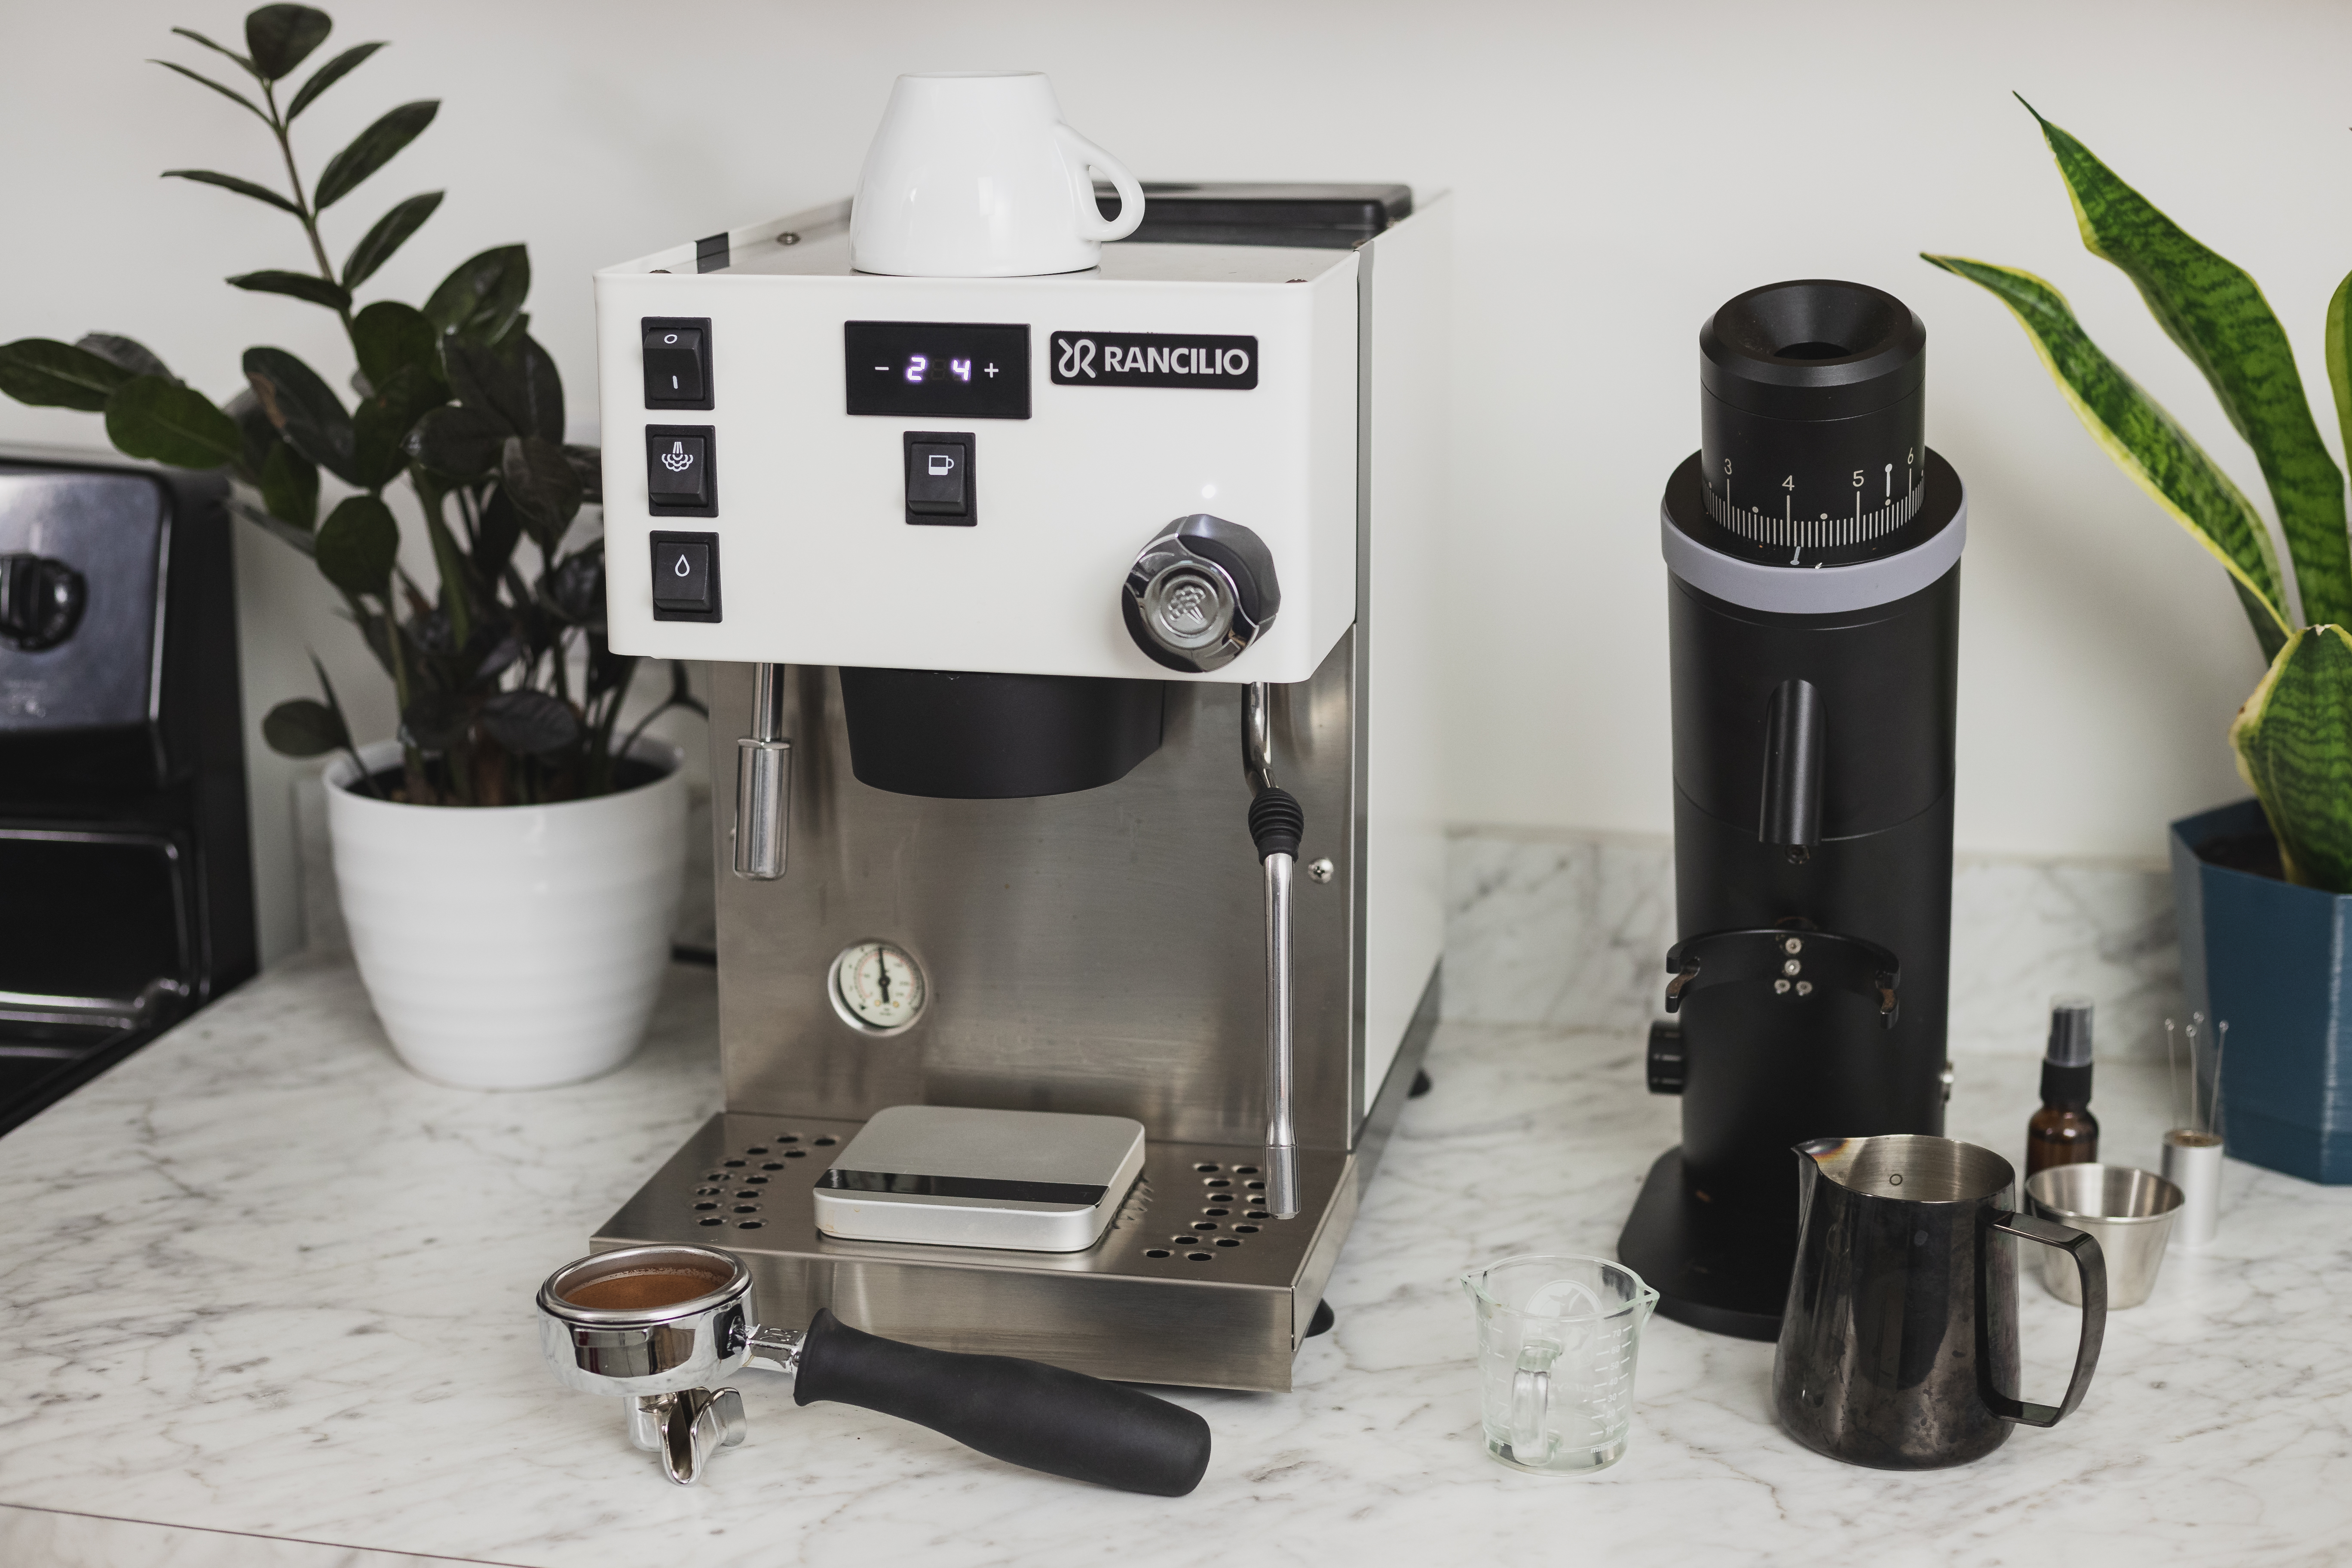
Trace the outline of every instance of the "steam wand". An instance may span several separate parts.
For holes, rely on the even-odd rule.
[[[1296,1218],[1300,1210],[1297,1156],[1293,1114],[1293,1012],[1291,902],[1295,865],[1304,828],[1304,813],[1296,798],[1276,784],[1271,760],[1269,703],[1264,682],[1244,687],[1242,716],[1244,772],[1255,792],[1248,816],[1250,831],[1263,866],[1265,879],[1268,1074],[1266,1150],[1266,1208],[1276,1219]]]

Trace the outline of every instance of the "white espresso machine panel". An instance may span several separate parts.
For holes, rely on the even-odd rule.
[[[596,275],[611,637],[616,651],[669,658],[1279,683],[1307,680],[1356,616],[1358,256],[1353,250],[1129,243],[1107,247],[1098,269],[1058,276],[945,280],[852,271],[845,204],[624,264]],[[1206,674],[1155,664],[1123,625],[1120,591],[1143,548],[1175,521],[1200,513],[1241,525],[1264,542],[1279,582],[1280,615],[1234,659]]]

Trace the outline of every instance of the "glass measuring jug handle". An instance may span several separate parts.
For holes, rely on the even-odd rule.
[[[1549,1460],[1550,1448],[1549,1405],[1551,1381],[1550,1369],[1559,1352],[1546,1353],[1548,1347],[1530,1346],[1524,1350],[1513,1374],[1509,1421],[1512,1453],[1524,1463],[1539,1466]]]
[[[1991,1229],[2063,1250],[2070,1256],[2078,1272],[2083,1316],[2074,1365],[2062,1403],[2056,1407],[2015,1399],[1993,1390],[1988,1391],[1987,1404],[2001,1417],[2041,1427],[2053,1426],[2077,1409],[2088,1389],[2102,1348],[2106,1312],[2106,1275],[2102,1249],[2095,1237],[2084,1232],[2021,1213],[2003,1213],[1994,1215]],[[1980,1250],[1978,1266],[1980,1273],[1987,1268],[1987,1256]]]

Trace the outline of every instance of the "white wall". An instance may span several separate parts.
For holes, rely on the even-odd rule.
[[[593,418],[590,268],[847,193],[895,71],[1015,66],[1051,71],[1071,121],[1150,177],[1398,179],[1458,192],[1450,812],[1455,821],[1663,832],[1670,820],[1663,615],[1654,507],[1666,473],[1696,444],[1696,328],[1723,298],[1783,276],[1845,275],[1895,290],[1930,324],[1929,434],[1971,483],[1958,831],[1965,849],[2153,857],[2167,817],[2241,794],[2222,732],[2260,666],[2223,575],[2096,453],[1997,303],[1914,258],[1919,249],[1952,249],[2039,270],[2071,294],[2095,335],[2260,497],[2259,477],[2209,395],[2117,273],[2081,250],[2063,192],[2014,88],[2263,282],[2317,387],[2325,300],[2352,258],[2347,90],[2352,12],[2338,5],[1364,4],[776,4],[363,0],[336,7],[339,43],[394,40],[299,122],[307,173],[382,108],[417,96],[446,100],[436,125],[328,220],[339,254],[392,199],[446,185],[448,203],[365,293],[419,300],[450,264],[489,244],[527,238],[537,268],[533,326],[564,366],[577,419]],[[258,126],[142,57],[205,61],[170,25],[236,37],[241,9],[185,0],[110,0],[104,5],[9,7],[0,122],[0,336],[127,331],[218,396],[235,391],[236,353],[263,341],[344,367],[323,311],[226,289],[222,275],[305,260],[290,222],[238,197],[153,176],[167,165],[274,175]],[[247,538],[248,681],[256,704],[304,689],[303,646],[324,651],[377,730],[389,712],[307,568]],[[0,439],[92,439],[89,418],[0,405]]]

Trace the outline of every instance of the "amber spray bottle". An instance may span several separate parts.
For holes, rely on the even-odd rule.
[[[2083,996],[2058,996],[2052,1000],[2050,1029],[2041,1082],[2042,1108],[2030,1119],[2026,1176],[2053,1166],[2097,1161],[2098,1123],[2088,1110],[2093,1078],[2092,1051],[2093,1003]]]

